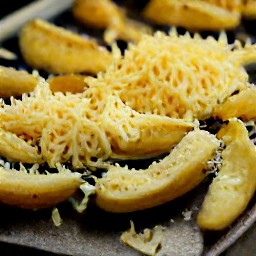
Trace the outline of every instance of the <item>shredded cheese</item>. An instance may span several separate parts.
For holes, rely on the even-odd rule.
[[[120,97],[122,101],[133,109],[141,113],[150,113],[177,118],[182,118],[192,120],[196,118],[201,119],[209,118],[214,108],[225,100],[229,96],[236,91],[247,87],[248,75],[241,65],[237,53],[240,52],[240,48],[233,51],[232,46],[228,45],[227,41],[223,33],[218,41],[211,37],[203,40],[199,35],[195,35],[193,38],[188,34],[178,36],[176,31],[172,31],[170,36],[158,32],[153,36],[144,36],[140,42],[136,45],[130,45],[123,58],[118,50],[114,48],[115,61],[107,70],[104,74],[100,74],[97,79],[86,81],[92,87],[103,85],[112,88]]]

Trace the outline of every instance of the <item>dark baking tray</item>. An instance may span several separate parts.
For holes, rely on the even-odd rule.
[[[158,225],[165,225],[169,230],[168,237],[171,249],[171,255],[198,255],[202,254],[209,255],[224,255],[233,256],[240,255],[255,256],[256,225],[253,225],[256,213],[254,205],[255,198],[251,201],[246,213],[229,228],[222,232],[201,233],[196,225],[195,218],[198,208],[207,189],[210,180],[206,180],[198,187],[183,197],[161,206],[149,210],[128,214],[111,214],[100,210],[91,203],[85,213],[77,214],[67,202],[63,203],[58,206],[63,222],[59,228],[55,227],[51,220],[51,209],[36,211],[29,211],[1,205],[0,210],[0,242],[1,255],[79,255],[92,256],[96,255],[113,256],[128,256],[142,255],[122,244],[119,239],[121,232],[128,229],[130,225],[130,220],[133,220],[138,231]],[[80,33],[86,33],[95,38],[102,44],[102,31],[95,30],[81,26],[72,16],[69,10],[57,15],[51,21],[58,25]],[[18,60],[6,60],[0,59],[0,65],[11,66],[17,68],[21,68],[31,71],[22,59],[18,45],[17,35],[14,35],[0,44],[7,49],[17,54]],[[254,29],[256,21],[244,21],[236,30],[227,32],[230,43],[236,38],[243,38],[246,34],[255,41],[256,33]],[[133,12],[129,13],[137,18],[137,14],[147,1],[115,1],[120,4],[124,4]],[[255,66],[251,65],[248,69],[251,82],[256,82]],[[182,213],[187,210],[192,210],[192,216],[191,220],[185,220]],[[118,41],[118,45],[123,49],[127,46],[125,42]],[[216,37],[218,33],[204,32],[202,36],[212,35]],[[168,27],[160,26],[153,28],[168,31]],[[40,71],[41,76],[47,77],[47,73]],[[12,8],[7,8],[7,12],[15,9],[15,4]],[[184,29],[178,28],[179,32],[183,33]],[[138,162],[131,163],[137,167]],[[32,1],[22,1],[27,3]],[[223,252],[226,247],[230,247]],[[236,240],[242,234],[241,238]],[[237,242],[230,246],[235,241]]]

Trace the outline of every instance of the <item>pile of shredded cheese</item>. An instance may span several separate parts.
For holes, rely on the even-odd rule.
[[[103,129],[102,130],[96,120],[91,120],[91,115],[97,120],[97,117],[90,108],[90,99],[85,98],[82,94],[69,94],[65,95],[61,93],[54,94],[50,91],[49,86],[45,81],[41,81],[35,90],[31,95],[24,94],[22,100],[18,100],[12,99],[10,106],[4,104],[0,112],[1,120],[1,127],[6,130],[14,133],[25,140],[30,142],[33,146],[40,146],[42,157],[50,166],[55,167],[57,163],[62,163],[71,161],[73,167],[78,168],[82,167],[84,163],[92,163],[91,158],[107,159],[111,152],[111,146]]]
[[[69,163],[75,168],[82,168],[85,164],[93,166],[101,166],[103,161],[111,157],[125,158],[136,157],[144,157],[150,155],[154,155],[169,151],[186,133],[194,127],[193,123],[161,116],[147,114],[140,114],[123,103],[119,97],[111,90],[107,87],[101,86],[89,88],[84,93],[76,94],[67,93],[65,94],[59,92],[55,93],[51,92],[48,83],[41,79],[35,90],[30,94],[24,94],[21,100],[11,98],[11,105],[3,103],[0,110],[1,124],[1,128],[5,131],[15,134],[37,150],[41,158],[52,167],[56,167],[57,163]],[[21,144],[19,150],[25,150]]]
[[[113,47],[114,60],[105,73],[100,73],[97,78],[84,78],[89,88],[82,93],[73,94],[69,93],[52,93],[47,82],[41,79],[33,92],[29,94],[24,94],[21,100],[11,99],[11,106],[3,102],[0,111],[1,123],[0,127],[4,130],[15,134],[37,148],[43,160],[53,167],[58,163],[70,162],[74,168],[79,168],[86,164],[96,166],[98,162],[104,161],[110,157],[124,155],[131,157],[131,152],[135,155],[143,157],[158,154],[169,151],[187,132],[193,128],[194,124],[184,121],[202,120],[210,117],[215,108],[226,100],[233,93],[248,87],[248,75],[242,65],[247,59],[255,58],[255,47],[251,45],[242,48],[240,44],[229,45],[223,33],[217,41],[211,37],[203,39],[198,35],[192,37],[188,34],[180,35],[174,30],[168,35],[159,32],[152,36],[145,35],[137,45],[129,45],[128,49],[123,57],[117,47]]]
[[[136,45],[130,45],[128,49],[125,53],[124,58],[115,48],[115,61],[107,70],[104,74],[100,74],[97,79],[86,81],[91,86],[99,86],[100,84],[113,89],[120,97],[122,101],[133,109],[141,113],[150,113],[177,118],[190,119],[205,119],[210,117],[212,112],[215,107],[236,91],[247,87],[248,75],[242,66],[237,54],[241,48],[233,50],[223,34],[218,41],[211,37],[203,39],[197,34],[193,38],[188,34],[178,36],[175,30],[169,36],[158,31],[154,36],[144,36],[140,42]]]

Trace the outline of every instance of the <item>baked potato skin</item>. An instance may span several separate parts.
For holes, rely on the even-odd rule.
[[[24,58],[28,65],[36,69],[42,69],[54,73],[73,73],[86,72],[94,74],[105,70],[112,60],[112,56],[105,48],[101,47],[95,42],[93,40],[84,38],[67,30],[58,27],[40,19],[36,19],[25,25],[22,30],[19,37],[19,43],[23,58]]]

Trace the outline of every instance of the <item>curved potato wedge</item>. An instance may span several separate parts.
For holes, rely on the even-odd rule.
[[[251,120],[255,120],[256,118],[256,88],[254,87],[250,87],[250,88],[243,90],[237,94],[227,99],[228,100],[221,105],[220,105],[214,113],[214,116],[220,118],[224,121],[234,117],[239,117],[245,121]]]
[[[30,145],[22,139],[10,132],[4,131],[4,130],[0,128],[0,155],[3,156],[9,160],[9,161],[13,161],[27,163],[41,163],[43,162],[41,157],[38,153],[37,148]]]
[[[207,174],[204,170],[207,165],[207,161],[213,157],[215,151],[219,145],[219,142],[214,135],[212,135],[205,131],[196,130],[188,133],[181,141],[171,152],[168,156],[164,158],[161,162],[153,164],[146,170],[131,170],[117,166],[110,167],[107,173],[102,178],[98,179],[96,186],[96,204],[101,208],[107,211],[114,212],[130,212],[153,207],[162,204],[178,197],[184,194],[199,184],[204,179]]]
[[[144,10],[143,15],[145,18],[158,24],[169,25],[182,26],[188,29],[197,30],[212,30],[231,29],[236,27],[240,22],[241,15],[240,10],[240,0],[238,3],[234,3],[234,10],[229,10],[220,5],[216,4],[211,1],[192,1],[182,0],[178,1],[174,0],[165,0],[161,1],[155,0],[151,0]]]
[[[84,91],[87,87],[87,86],[84,80],[84,76],[72,74],[68,75],[61,75],[52,77],[46,81],[49,83],[50,88],[52,92],[61,92],[66,93],[64,92],[76,93],[80,93]]]
[[[6,204],[28,209],[37,209],[50,207],[55,205],[67,199],[74,194],[74,192],[78,189],[82,182],[81,178],[81,174],[77,173],[72,173],[67,171],[53,174],[31,174],[11,169],[6,169],[0,166],[0,202]]]
[[[26,24],[22,30],[19,39],[19,43],[23,57],[30,66],[37,69],[43,69],[49,72],[58,73],[74,73],[83,72],[96,73],[100,71],[104,71],[111,62],[112,58],[111,54],[105,48],[101,47],[95,42],[92,40],[84,38],[76,34],[42,20],[36,19]]]
[[[38,79],[34,76],[25,71],[19,71],[12,68],[11,68],[0,66],[0,97],[3,98],[8,98],[12,96],[15,97],[22,95],[23,93],[27,93],[33,91],[36,86],[38,82]]]
[[[75,18],[84,24],[93,27],[97,28],[106,29],[104,35],[104,39],[107,43],[111,43],[117,39],[121,39],[129,41],[137,42],[141,37],[141,35],[147,33],[151,33],[151,29],[147,26],[139,22],[133,21],[127,18],[124,13],[116,4],[109,0],[93,0],[95,1],[87,0],[76,0],[73,7],[73,14]]]
[[[210,186],[198,215],[197,221],[201,229],[214,230],[221,230],[229,226],[246,208],[256,189],[256,168],[255,164],[256,160],[256,152],[254,144],[249,139],[247,130],[243,124],[237,120],[230,120],[229,124],[220,130],[217,136],[222,139],[226,145],[226,148],[222,151],[223,165],[219,172],[217,177],[215,178]]]
[[[186,122],[180,119],[176,119],[152,114],[141,114],[133,110],[122,102],[119,97],[114,96],[110,96],[107,101],[105,108],[102,114],[102,125],[111,143],[113,152],[112,158],[124,159],[139,158],[158,155],[162,153],[167,152],[184,137],[186,133],[194,128],[195,124],[191,122]]]

